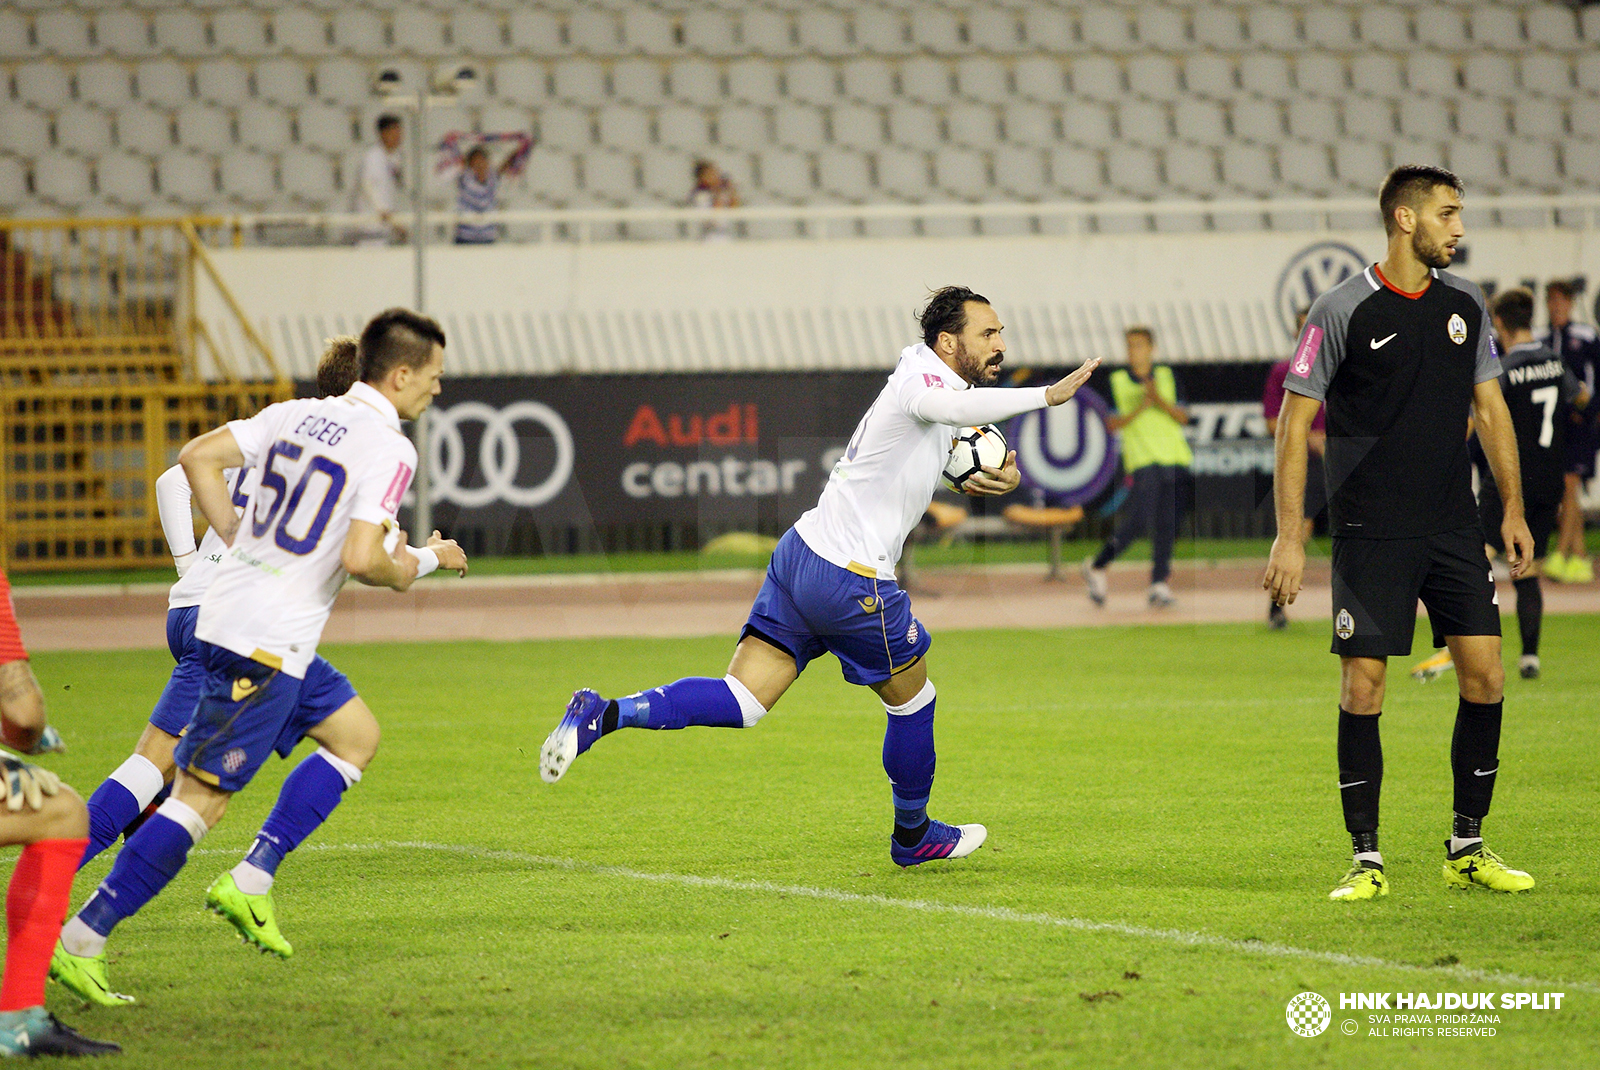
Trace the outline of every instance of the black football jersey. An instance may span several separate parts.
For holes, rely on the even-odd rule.
[[[1501,360],[1500,383],[1516,433],[1525,507],[1530,510],[1557,505],[1563,497],[1566,430],[1570,422],[1570,405],[1582,390],[1576,377],[1557,354],[1536,341],[1512,347]],[[1480,471],[1492,484],[1492,474],[1485,468]]]

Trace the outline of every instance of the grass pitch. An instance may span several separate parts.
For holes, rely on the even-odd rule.
[[[900,872],[888,860],[889,794],[879,762],[883,714],[871,693],[844,685],[831,658],[818,662],[755,731],[624,732],[602,742],[553,788],[537,778],[537,748],[576,685],[615,694],[725,667],[729,640],[641,640],[328,647],[377,713],[386,733],[378,759],[322,831],[279,870],[277,910],[297,955],[287,964],[246,952],[223,923],[200,910],[205,885],[245,850],[290,764],[271,762],[164,895],[112,936],[112,984],[141,1000],[128,1010],[87,1010],[53,986],[50,1006],[87,1033],[124,1044],[123,1067],[1236,1067],[1501,1065],[1592,1066],[1600,1040],[1600,883],[1591,846],[1597,813],[1592,747],[1600,722],[1600,618],[1548,619],[1542,681],[1509,680],[1501,775],[1488,842],[1541,881],[1528,896],[1446,893],[1438,872],[1452,802],[1448,759],[1454,684],[1415,685],[1395,661],[1385,719],[1384,843],[1394,894],[1370,905],[1329,904],[1324,896],[1348,863],[1334,777],[1337,666],[1320,620],[1275,635],[1253,625],[940,634],[930,660],[939,695],[935,816],[989,824],[990,843],[969,860]],[[72,752],[49,762],[85,795],[127,754],[170,667],[164,652],[38,654],[34,665]],[[1481,992],[1565,992],[1560,1011],[1497,1011],[1496,1036],[1408,1036],[1339,1005],[1340,992]],[[1311,1040],[1287,1029],[1285,1004],[1304,990],[1333,1002],[1332,1028]],[[107,870],[109,855],[79,877],[75,905]]]

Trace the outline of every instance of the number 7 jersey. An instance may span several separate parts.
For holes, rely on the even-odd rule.
[[[276,667],[300,679],[313,658],[332,605],[347,576],[341,557],[352,519],[387,527],[392,524],[416,467],[416,448],[402,433],[395,407],[374,388],[359,382],[343,397],[287,401],[269,406],[252,418],[227,424],[248,466],[259,473],[233,542],[202,599],[195,634],[201,640]]]

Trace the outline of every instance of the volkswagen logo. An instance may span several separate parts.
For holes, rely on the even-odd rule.
[[[1105,420],[1110,411],[1104,399],[1085,386],[1064,404],[1027,413],[1013,420],[1007,434],[1017,454],[1017,464],[1024,484],[1042,492],[1051,503],[1064,506],[1080,505],[1092,500],[1108,486],[1116,470],[1119,454],[1117,440],[1108,432]]]
[[[1297,338],[1296,316],[1299,311],[1308,309],[1318,296],[1366,268],[1368,262],[1357,250],[1343,243],[1327,241],[1314,244],[1302,250],[1291,259],[1281,275],[1276,289],[1275,306],[1280,325],[1288,338]]]
[[[436,501],[448,501],[466,508],[482,507],[499,500],[520,507],[537,507],[560,495],[573,473],[575,454],[572,433],[560,415],[546,404],[524,400],[497,409],[483,402],[465,402],[433,411],[430,457],[434,478],[430,496]],[[556,453],[550,470],[541,481],[527,487],[518,482],[523,455],[517,430],[518,424],[535,424],[546,430]],[[481,424],[476,470],[484,485],[467,488],[460,485],[467,460],[462,425]]]

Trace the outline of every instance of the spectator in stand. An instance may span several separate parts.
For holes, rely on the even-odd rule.
[[[1551,280],[1545,288],[1549,326],[1536,340],[1559,355],[1591,398],[1586,407],[1573,409],[1567,433],[1567,464],[1557,547],[1545,561],[1543,573],[1556,582],[1587,583],[1594,579],[1593,566],[1586,549],[1584,519],[1579,497],[1584,486],[1596,473],[1596,455],[1600,448],[1600,402],[1594,399],[1600,368],[1600,337],[1593,326],[1572,321],[1572,310],[1580,288],[1569,280]]]
[[[729,222],[712,214],[717,209],[738,207],[741,202],[737,188],[715,163],[701,158],[694,163],[695,186],[688,199],[688,206],[704,210],[712,217],[702,225],[701,236],[704,241],[724,241],[733,238],[733,229]]]
[[[1304,521],[1302,527],[1302,541],[1309,540],[1313,531],[1315,517],[1325,509],[1325,487],[1323,469],[1323,456],[1326,448],[1325,407],[1319,407],[1308,435],[1308,468],[1305,491]],[[1285,382],[1291,363],[1286,359],[1273,365],[1269,372],[1263,395],[1263,411],[1269,431],[1275,440],[1279,416],[1284,402]],[[1269,599],[1269,626],[1274,630],[1286,629],[1288,622],[1284,607]],[[1303,328],[1309,309],[1302,309],[1297,312],[1296,337]]]
[[[1123,463],[1133,485],[1115,532],[1094,558],[1083,561],[1083,572],[1090,598],[1097,605],[1105,605],[1108,587],[1105,571],[1109,564],[1149,528],[1152,536],[1152,569],[1148,603],[1153,608],[1168,608],[1176,602],[1168,583],[1176,531],[1177,489],[1179,475],[1192,464],[1192,452],[1183,430],[1190,416],[1179,403],[1176,379],[1170,367],[1154,365],[1153,331],[1145,326],[1133,326],[1125,332],[1129,369],[1113,371],[1109,381],[1117,414],[1108,418],[1108,429],[1121,434]]]
[[[362,225],[357,230],[357,243],[364,246],[385,245],[406,239],[405,230],[395,220],[399,193],[403,186],[403,161],[399,151],[403,136],[401,120],[394,114],[384,114],[376,120],[377,141],[363,155],[354,195],[353,212],[376,217]]]
[[[534,143],[527,134],[494,134],[482,136],[463,158],[460,153],[461,134],[452,132],[442,143],[438,172],[454,172],[458,220],[454,239],[456,244],[491,244],[499,238],[500,227],[496,224],[468,221],[475,217],[498,209],[498,189],[500,178],[519,174],[525,165]],[[514,150],[496,167],[492,166],[487,144],[500,141],[511,142]]]

